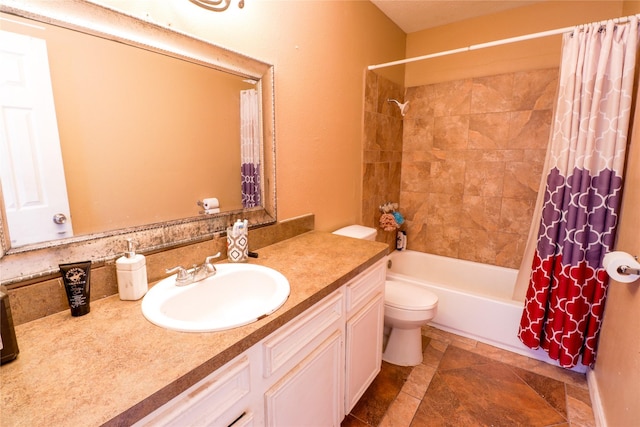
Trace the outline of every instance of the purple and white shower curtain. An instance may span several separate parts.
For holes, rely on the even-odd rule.
[[[608,277],[602,265],[603,256],[613,248],[619,211],[631,104],[638,34],[636,17],[632,17],[628,23],[617,25],[610,21],[604,27],[598,24],[578,27],[572,33],[564,35],[559,91],[547,160],[547,176],[542,215],[527,294],[518,336],[530,348],[544,348],[552,359],[557,360],[562,367],[574,367],[580,360],[585,365],[593,365],[606,296]]]
[[[243,208],[249,208],[261,205],[260,160],[260,142],[259,107],[257,90],[253,89],[242,90],[240,94],[241,122],[241,182],[242,202]]]

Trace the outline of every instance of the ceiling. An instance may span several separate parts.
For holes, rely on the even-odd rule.
[[[371,0],[375,5],[407,34],[429,28],[463,20],[495,13],[540,2],[546,0]]]

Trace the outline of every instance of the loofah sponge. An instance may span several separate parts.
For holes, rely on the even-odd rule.
[[[399,226],[393,214],[387,213],[385,213],[381,215],[380,220],[380,224],[381,228],[385,231],[392,231],[396,230]]]

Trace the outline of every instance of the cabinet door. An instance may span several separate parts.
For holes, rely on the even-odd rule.
[[[339,426],[344,416],[343,407],[344,386],[343,369],[344,371],[343,335],[342,331],[338,330],[322,343],[306,358],[283,378],[271,387],[265,395],[266,425],[276,427],[293,426],[297,427],[310,426]]]
[[[382,345],[384,314],[384,296],[381,291],[373,298],[359,311],[348,320],[346,327],[346,376],[345,399],[345,413],[349,413],[381,369],[382,353]]]

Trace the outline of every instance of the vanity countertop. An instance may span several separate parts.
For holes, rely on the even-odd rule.
[[[0,368],[0,415],[2,426],[58,426],[129,425],[163,404],[280,327],[386,255],[388,248],[386,244],[360,240],[313,231],[258,250],[259,257],[248,262],[271,267],[283,273],[290,282],[291,292],[285,304],[270,316],[251,324],[227,331],[206,333],[190,333],[170,331],[151,324],[142,315],[140,301],[121,301],[117,294],[91,303],[90,314],[74,318],[68,310],[15,327],[20,353],[17,359]]]

